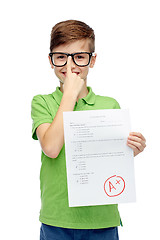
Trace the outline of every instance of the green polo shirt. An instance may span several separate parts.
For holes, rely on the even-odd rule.
[[[119,226],[121,222],[117,204],[107,205],[94,206],[78,207],[69,207],[68,200],[66,167],[65,150],[64,144],[57,158],[50,158],[42,152],[41,157],[40,186],[41,192],[41,205],[40,216],[39,218],[41,222],[49,225],[67,228],[80,229],[94,229],[111,227],[115,226]],[[52,123],[60,104],[63,94],[58,86],[55,91],[51,94],[45,95],[38,95],[33,98],[32,103],[32,107],[31,114],[33,122],[32,129],[32,135],[33,139],[37,140],[36,129],[40,124],[45,123]],[[75,104],[74,111],[90,110],[107,109],[115,109],[120,108],[118,102],[114,99],[109,97],[96,95],[92,91],[91,87],[87,87],[89,92],[87,96],[77,101],[79,102]]]

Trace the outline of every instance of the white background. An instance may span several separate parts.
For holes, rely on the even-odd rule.
[[[135,158],[135,168],[137,195],[137,202],[133,204],[123,204],[119,206],[124,227],[119,229],[120,240],[155,239],[159,236],[160,193],[159,195],[160,183],[159,174],[160,168],[158,163],[160,159],[159,153],[160,117],[159,110],[160,54],[160,6],[158,0],[136,0],[88,1],[84,0],[78,1],[49,1],[35,0],[21,1],[6,1],[0,4],[0,68],[1,92],[0,96],[1,108],[1,129],[0,133],[1,139],[0,178],[0,218],[1,236],[4,240],[8,239],[25,240],[39,239],[39,230],[40,224],[38,219],[40,206],[39,174],[40,166],[40,147],[38,141],[31,140],[31,125],[30,108],[32,97],[40,93],[44,94],[53,92],[59,83],[50,67],[48,58],[51,27],[61,20],[74,19],[82,20],[88,24],[95,30],[96,38],[96,51],[98,55],[95,67],[89,72],[88,83],[96,94],[114,97],[120,104],[122,108],[130,108],[133,131],[141,131],[147,140],[147,147],[145,151]]]

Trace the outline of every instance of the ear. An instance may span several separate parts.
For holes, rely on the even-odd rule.
[[[54,65],[52,63],[50,56],[48,54],[49,61],[52,69],[54,69]]]
[[[90,68],[93,68],[96,61],[97,54],[95,52],[94,56],[91,57]]]

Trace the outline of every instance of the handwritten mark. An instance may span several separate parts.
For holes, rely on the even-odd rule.
[[[124,192],[125,188],[125,183],[124,179],[120,176],[119,176],[114,175],[110,177],[105,181],[104,186],[104,190],[107,195],[107,196],[111,197],[115,197],[120,195]]]

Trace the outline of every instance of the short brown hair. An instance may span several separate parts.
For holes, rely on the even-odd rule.
[[[83,22],[75,20],[66,20],[68,21],[63,21],[56,24],[52,29],[51,33],[50,48],[50,53],[56,47],[57,47],[60,45],[65,44],[76,41],[76,40],[89,39],[90,41],[89,47],[91,52],[94,52],[95,50],[95,37],[94,30],[89,26]]]

